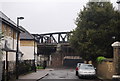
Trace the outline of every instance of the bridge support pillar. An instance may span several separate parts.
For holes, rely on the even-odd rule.
[[[52,54],[52,65],[51,63],[52,67],[59,67],[63,66],[63,56],[61,44],[58,44],[56,50],[57,50],[56,53]]]
[[[57,67],[55,68],[63,66],[63,62],[61,61],[63,61],[63,57],[62,53],[56,53],[52,54],[52,65],[51,63],[52,67]]]

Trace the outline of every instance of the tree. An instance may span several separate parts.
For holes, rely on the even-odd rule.
[[[117,37],[120,37],[120,26],[119,28],[120,20],[120,13],[116,10],[115,10],[110,2],[89,2],[83,10],[81,10],[77,17],[75,22],[76,26],[77,26],[75,30],[73,30],[73,35],[71,37],[70,42],[72,46],[76,51],[78,53],[79,53],[82,58],[86,60],[94,60],[99,56],[104,56],[110,58],[113,56],[111,44],[116,41],[119,41],[120,39],[120,38]],[[115,37],[115,39],[112,39],[112,37]]]

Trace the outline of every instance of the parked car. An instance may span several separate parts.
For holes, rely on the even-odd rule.
[[[82,63],[77,63],[76,70],[76,76],[78,76],[78,69],[79,69],[81,64],[84,64]]]
[[[91,64],[80,64],[80,66],[77,71],[79,73],[77,75],[80,77],[87,77],[88,76],[93,77],[91,76],[95,77],[96,76],[96,72],[94,66]]]

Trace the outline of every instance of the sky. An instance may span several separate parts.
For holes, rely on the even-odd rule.
[[[76,28],[76,25],[74,23],[78,13],[79,13],[82,8],[83,10],[83,8],[89,0],[8,0],[1,0],[0,3],[0,11],[1,11],[6,15],[12,20],[15,22],[16,22],[17,17],[21,17],[20,16],[24,17],[24,20],[20,20],[20,25],[22,26],[31,33],[38,34],[50,33],[57,32],[65,32],[70,31]],[[113,5],[117,10],[117,5],[116,1],[118,0],[111,0],[111,3],[113,3]]]

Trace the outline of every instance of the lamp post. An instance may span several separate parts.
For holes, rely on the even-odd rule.
[[[36,47],[35,42],[35,34],[34,36],[34,70],[36,73],[36,59],[35,61],[36,56],[35,47]]]
[[[18,71],[18,70],[19,66],[18,68],[19,62],[18,58],[19,52],[19,38],[20,32],[18,30],[17,35],[17,40],[16,53],[16,78],[17,80],[19,76]],[[21,20],[25,18],[23,17],[17,17],[17,26],[19,29],[19,20]]]

